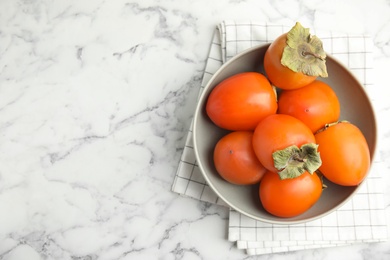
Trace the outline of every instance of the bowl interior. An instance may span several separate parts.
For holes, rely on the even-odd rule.
[[[195,153],[199,167],[209,185],[221,199],[234,209],[252,218],[266,222],[277,224],[297,224],[318,218],[335,210],[350,198],[360,187],[345,187],[337,185],[325,180],[325,184],[329,187],[323,193],[319,201],[310,209],[301,215],[291,218],[280,218],[267,213],[261,205],[258,195],[258,185],[246,186],[240,186],[231,184],[222,179],[217,172],[213,163],[213,149],[218,140],[229,132],[214,125],[208,117],[205,111],[205,106],[208,96],[213,88],[224,79],[240,72],[255,71],[265,74],[262,63],[265,52],[270,44],[266,44],[249,49],[233,58],[222,66],[209,81],[201,96],[195,112],[193,131]],[[327,60],[328,78],[319,79],[330,85],[336,93],[339,99],[341,107],[341,114],[340,119],[349,121],[358,126],[366,138],[370,151],[372,160],[376,146],[376,124],[373,109],[366,93],[361,85],[348,69],[336,61],[332,56],[328,55]]]

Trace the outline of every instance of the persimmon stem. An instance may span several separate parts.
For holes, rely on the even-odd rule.
[[[315,134],[321,133],[322,132],[326,130],[330,127],[336,125],[340,123],[349,123],[349,121],[345,120],[341,120],[337,121],[323,125],[325,126],[315,132]]]
[[[321,60],[324,61],[325,59],[319,55],[315,53],[307,51],[302,51],[301,54],[304,58],[305,57],[309,55]]]

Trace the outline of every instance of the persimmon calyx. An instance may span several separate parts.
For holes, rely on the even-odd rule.
[[[307,171],[312,174],[320,167],[322,163],[318,150],[318,145],[313,143],[303,144],[300,149],[295,145],[290,146],[282,150],[275,151],[272,155],[274,163],[274,167],[278,170],[278,172],[280,179],[289,179],[298,177]]]
[[[282,55],[281,64],[287,67],[295,72],[301,72],[306,75],[310,76],[314,76],[327,77],[328,75],[326,65],[326,54],[323,49],[323,45],[321,40],[315,35],[311,35],[308,28],[304,28],[298,21],[293,28],[287,33],[287,44],[284,50]]]

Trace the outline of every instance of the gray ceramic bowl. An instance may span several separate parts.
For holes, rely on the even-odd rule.
[[[301,215],[291,218],[280,218],[267,213],[262,206],[258,194],[258,185],[246,186],[233,185],[222,179],[217,172],[213,163],[213,149],[218,140],[229,132],[214,125],[208,117],[205,111],[206,101],[212,89],[225,78],[241,72],[252,71],[264,73],[262,64],[265,52],[269,44],[250,48],[236,56],[222,66],[210,80],[201,96],[195,112],[193,131],[194,148],[197,161],[202,172],[208,184],[216,194],[232,208],[243,214],[255,219],[265,222],[277,224],[296,224],[316,219],[333,211],[350,199],[357,191],[359,187],[344,187],[336,185],[325,180],[325,184],[329,187],[323,193],[319,201],[311,208]],[[335,60],[332,56],[328,55],[327,60],[328,78],[321,79],[332,87],[338,96],[341,106],[341,114],[340,119],[349,121],[360,128],[367,140],[372,158],[376,149],[377,131],[373,108],[363,87],[348,69]]]

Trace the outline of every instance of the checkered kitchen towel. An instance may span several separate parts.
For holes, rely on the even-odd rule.
[[[336,211],[322,218],[307,223],[295,225],[278,225],[266,223],[252,219],[230,208],[229,221],[229,240],[236,242],[238,248],[245,249],[249,255],[264,254],[316,248],[347,245],[357,243],[386,241],[388,236],[388,228],[385,215],[383,190],[380,173],[384,165],[374,160],[371,172],[368,178],[353,198]],[[293,25],[285,26],[252,21],[245,22],[223,21],[217,28],[211,46],[200,90],[200,94],[206,84],[223,63],[227,61],[238,53],[253,46],[270,42],[283,33],[288,31]],[[322,39],[325,50],[347,66],[368,91],[373,87],[372,78],[372,41],[370,37],[363,35],[351,35],[343,33],[322,32],[311,30],[311,34],[315,34]],[[204,201],[227,206],[211,189],[207,184],[196,163],[193,147],[191,126],[189,130],[185,146],[172,187],[172,191]]]

